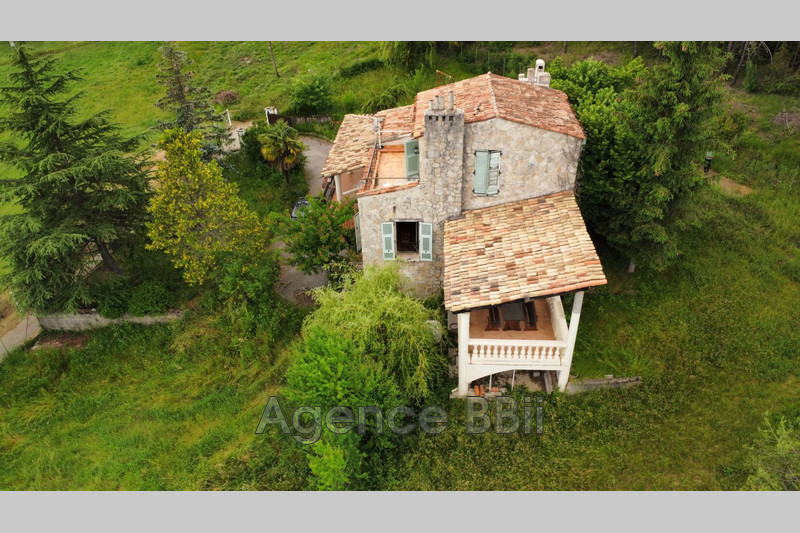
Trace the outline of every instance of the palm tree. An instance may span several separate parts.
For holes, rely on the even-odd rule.
[[[275,123],[267,126],[264,133],[258,136],[258,140],[261,145],[261,154],[268,163],[278,168],[285,178],[287,186],[290,182],[289,170],[297,164],[303,151],[306,147],[299,139],[299,132],[288,125],[282,118]]]

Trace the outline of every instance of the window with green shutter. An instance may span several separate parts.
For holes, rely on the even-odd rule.
[[[383,222],[381,225],[382,240],[383,256],[384,260],[395,260],[394,224],[391,222]]]
[[[486,195],[488,183],[489,159],[489,152],[485,150],[475,152],[474,176],[473,185],[473,194]]]
[[[488,177],[486,195],[497,195],[499,192],[500,165],[501,151],[489,151],[489,160]]]
[[[495,195],[499,194],[499,186],[500,168],[501,152],[494,150],[480,150],[475,152],[474,176],[473,187],[473,193],[477,195]]]
[[[420,261],[432,261],[433,252],[432,251],[432,223],[419,223],[420,239]]]
[[[419,179],[419,142],[415,139],[411,139],[404,144],[405,156],[405,167],[407,180]]]

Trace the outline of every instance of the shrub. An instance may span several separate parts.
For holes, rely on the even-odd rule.
[[[744,86],[745,90],[749,93],[754,93],[758,91],[758,68],[756,64],[749,60],[748,60],[746,64],[746,68],[744,80]]]
[[[282,236],[291,255],[289,259],[290,264],[297,266],[303,273],[310,274],[329,269],[332,264],[341,261],[340,253],[348,248],[348,236],[353,234],[353,229],[344,229],[343,225],[354,217],[354,205],[352,201],[338,202],[327,202],[320,197],[309,197],[309,205],[297,219],[291,219],[288,214],[277,215],[273,217],[276,233]]]
[[[147,281],[134,288],[131,294],[128,310],[131,315],[140,316],[158,314],[162,314],[174,304],[174,296],[159,283],[154,281]]]
[[[353,91],[349,91],[344,93],[342,99],[342,109],[345,114],[352,113],[356,111],[357,107],[357,97]]]
[[[446,363],[442,346],[431,329],[438,324],[437,312],[427,309],[422,302],[405,293],[404,282],[395,264],[378,269],[369,269],[363,274],[355,274],[344,282],[341,292],[332,287],[322,287],[313,293],[320,307],[308,317],[304,331],[309,332],[314,326],[351,341],[357,353],[385,367],[398,387],[404,400],[411,404],[420,404],[438,392],[446,373]]]
[[[217,92],[212,101],[216,104],[228,105],[237,102],[239,99],[239,95],[237,92],[230,90],[224,90]]]
[[[385,65],[382,60],[378,58],[371,58],[369,59],[359,60],[352,63],[352,64],[340,67],[339,74],[342,78],[350,78],[362,73],[380,69]]]
[[[308,80],[299,80],[294,83],[290,90],[290,101],[289,114],[305,115],[324,114],[331,111],[333,102],[331,94],[331,90],[327,81],[324,77],[318,76]]]
[[[261,144],[258,139],[266,130],[266,123],[262,121],[259,121],[254,123],[251,127],[246,130],[242,136],[241,143],[241,148],[243,152],[247,154],[248,158],[252,161],[263,163],[263,157],[261,154]]]
[[[800,418],[793,422],[781,417],[776,427],[766,418],[759,435],[752,446],[748,448],[748,454],[750,466],[752,473],[748,478],[744,490],[788,490],[795,491],[800,490]]]
[[[361,113],[370,114],[399,105],[403,100],[409,96],[408,90],[405,85],[399,77],[395,76],[392,84],[383,91],[370,98],[362,107]]]
[[[320,406],[323,414],[333,406],[349,407],[355,414],[359,406],[376,406],[385,411],[399,403],[399,391],[391,374],[384,366],[357,350],[353,343],[337,334],[315,327],[306,332],[301,345],[297,349],[293,365],[288,369],[286,394],[288,399],[297,406]],[[366,417],[367,427],[363,436],[354,430],[344,435],[337,435],[323,429],[319,440],[306,448],[313,487],[322,490],[340,490],[346,488],[367,488],[359,484],[368,479],[374,481],[375,476],[365,477],[361,471],[365,468],[364,459],[365,455],[371,458],[375,469],[379,469],[381,454],[390,448],[395,437],[391,432],[376,433],[374,417]]]
[[[112,319],[121,317],[128,309],[131,294],[130,289],[130,279],[126,276],[108,275],[103,274],[92,286],[92,298],[96,303],[96,307],[99,314],[104,317]]]

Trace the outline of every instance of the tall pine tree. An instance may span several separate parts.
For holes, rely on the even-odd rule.
[[[192,61],[184,51],[179,50],[174,43],[158,48],[162,55],[162,60],[158,66],[161,72],[156,75],[157,82],[165,88],[166,94],[154,104],[160,109],[175,115],[172,121],[158,121],[155,128],[162,131],[179,128],[188,133],[195,131],[201,132],[204,138],[203,152],[207,155],[219,153],[228,139],[223,127],[224,120],[221,114],[215,112],[211,104],[212,94],[208,88],[196,85],[194,80],[195,72],[191,70]]]
[[[621,109],[630,138],[641,150],[633,179],[622,182],[615,201],[621,208],[611,241],[624,246],[633,260],[640,259],[656,268],[668,265],[680,252],[677,235],[696,214],[697,209],[690,204],[695,192],[705,183],[700,164],[706,150],[721,145],[713,128],[715,115],[719,113],[722,99],[718,74],[724,61],[721,43],[688,41],[680,42],[655,42],[667,60],[652,67],[639,85],[629,91]]]
[[[6,112],[0,119],[0,129],[11,134],[12,141],[0,144],[0,159],[16,167],[19,176],[5,176],[0,181],[0,201],[15,203],[22,208],[22,213],[0,217],[0,254],[10,262],[10,270],[1,281],[10,288],[20,311],[50,312],[65,310],[92,303],[91,286],[94,278],[101,269],[119,276],[123,269],[115,257],[114,251],[143,231],[150,192],[146,154],[138,149],[141,138],[122,138],[117,125],[110,121],[105,111],[83,119],[77,117],[75,104],[81,93],[68,97],[71,83],[80,79],[75,72],[56,73],[54,59],[35,59],[24,46],[19,46],[12,60],[11,84],[0,88],[0,101]]]
[[[638,263],[658,268],[666,267],[680,253],[678,234],[699,211],[690,204],[693,194],[704,182],[700,166],[705,150],[722,145],[715,137],[713,125],[721,100],[718,79],[714,73],[719,70],[723,56],[720,44],[704,42],[659,42],[665,61],[646,70],[639,58],[624,66],[611,68],[598,61],[588,60],[576,63],[567,69],[558,60],[552,63],[553,86],[566,92],[587,135],[579,169],[578,182],[579,204],[590,228],[631,260],[630,271]]]

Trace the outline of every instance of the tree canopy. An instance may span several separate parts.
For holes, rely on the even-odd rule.
[[[274,218],[275,233],[283,238],[287,249],[291,253],[289,263],[296,266],[304,273],[311,274],[325,270],[342,261],[340,254],[349,248],[348,237],[353,234],[353,229],[345,229],[345,222],[352,221],[354,214],[354,202],[350,200],[339,202],[327,202],[321,197],[308,197],[309,204],[295,220],[287,214],[280,214]]]
[[[395,264],[378,269],[372,269],[345,278],[341,292],[330,286],[317,289],[314,296],[320,306],[308,318],[304,327],[304,333],[316,327],[352,341],[357,353],[382,365],[389,371],[398,385],[401,398],[411,404],[421,403],[432,396],[446,371],[446,363],[437,337],[432,330],[439,327],[435,312],[425,307],[422,302],[407,294],[403,279]]]
[[[180,129],[166,130],[160,144],[166,152],[166,161],[160,163],[156,175],[160,185],[149,207],[152,219],[148,224],[148,234],[152,241],[148,248],[162,250],[171,257],[174,265],[183,271],[185,280],[191,284],[202,284],[213,276],[221,254],[235,252],[239,255],[246,255],[249,248],[265,247],[265,234],[256,215],[248,209],[246,203],[238,196],[236,186],[224,180],[215,160],[207,163],[202,160],[202,138],[199,132],[186,133]]]
[[[306,147],[299,137],[299,132],[290,126],[286,121],[281,119],[274,123],[263,127],[263,132],[259,134],[258,140],[261,145],[261,153],[264,160],[278,169],[284,177],[288,185],[290,181],[290,170],[302,161],[301,156]]]
[[[222,126],[224,120],[221,114],[215,112],[211,104],[212,95],[208,87],[197,85],[194,79],[195,72],[190,69],[193,62],[184,51],[179,50],[173,43],[159,48],[163,59],[158,65],[160,73],[156,75],[157,82],[165,88],[166,94],[155,103],[158,108],[174,114],[174,119],[170,121],[158,121],[156,128],[162,131],[170,129],[180,128],[187,133],[198,131],[202,132],[204,140],[204,151],[211,153],[218,152],[227,140],[227,136]]]
[[[0,217],[0,253],[10,261],[10,271],[3,280],[10,288],[20,311],[52,312],[70,309],[92,302],[91,287],[99,268],[121,275],[123,268],[115,257],[115,250],[140,235],[147,217],[146,207],[151,192],[145,152],[138,149],[142,138],[123,138],[106,111],[81,119],[75,107],[82,93],[70,96],[72,83],[81,80],[75,71],[57,73],[55,59],[35,59],[24,45],[19,45],[12,59],[11,84],[0,88],[0,100],[8,112],[0,119],[0,129],[14,134],[13,141],[0,144],[0,159],[16,167],[19,175],[0,178],[0,201],[15,203],[22,208],[22,213]]]
[[[553,85],[567,93],[587,134],[586,145],[579,170],[578,195],[580,205],[590,227],[633,260],[659,268],[666,266],[680,253],[677,234],[693,220],[689,204],[694,192],[705,183],[699,164],[705,151],[718,147],[711,121],[719,109],[721,99],[715,74],[722,65],[723,56],[718,44],[705,42],[656,42],[666,60],[646,70],[638,58],[623,67],[612,68],[593,60],[578,62],[568,69],[559,64],[552,65]]]

